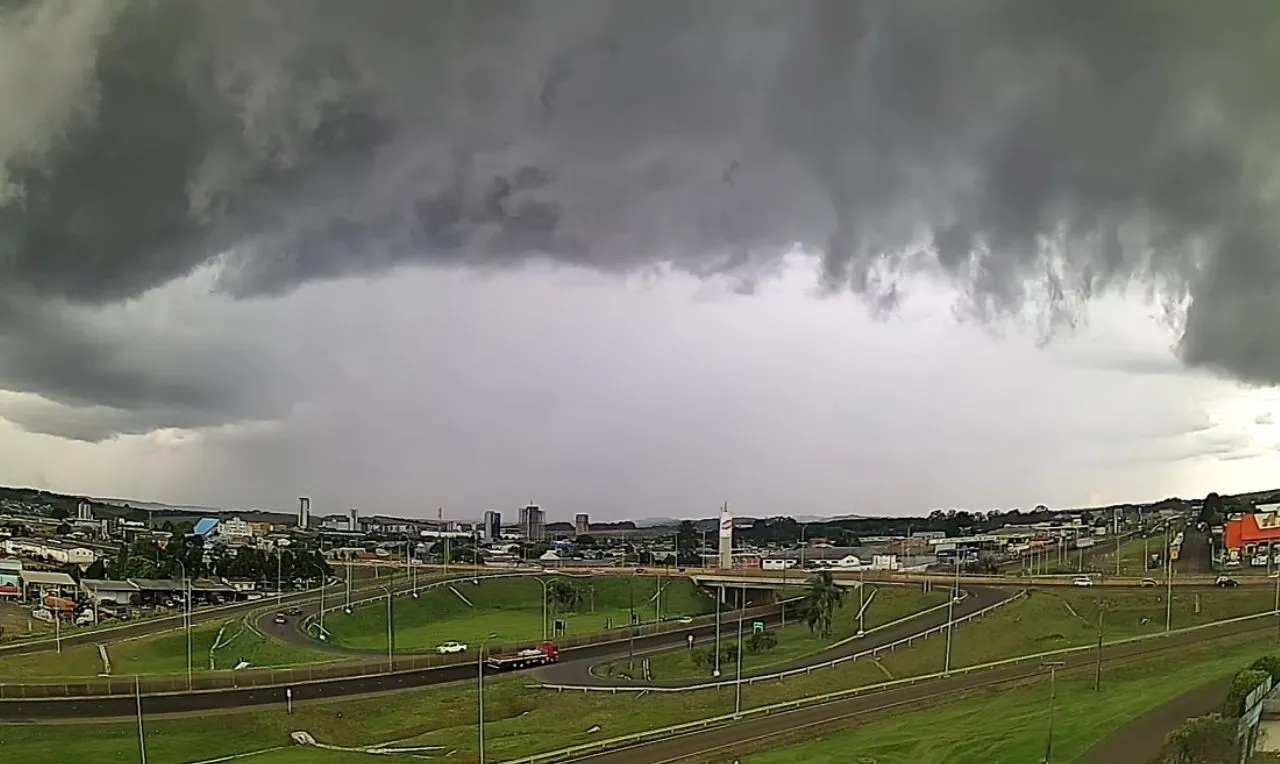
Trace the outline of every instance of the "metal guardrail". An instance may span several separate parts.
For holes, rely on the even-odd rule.
[[[189,685],[185,675],[138,676],[137,680],[144,695],[289,686],[335,679],[353,679],[400,674],[473,662],[467,655],[439,655],[434,653],[397,655],[391,663],[384,657],[360,660],[338,657],[331,661],[288,667],[198,672],[193,674]],[[116,677],[99,677],[39,683],[0,683],[0,700],[68,699],[129,695],[135,693],[135,677],[130,674]],[[616,630],[556,640],[563,651],[609,643],[623,644],[631,638],[624,627]],[[642,638],[711,625],[715,615],[697,617],[689,624],[671,621],[650,624],[650,628],[637,628],[635,638]],[[773,603],[743,611],[743,618],[773,615],[783,603]],[[720,616],[737,618],[737,611],[724,611]],[[275,608],[273,603],[260,612],[269,612]],[[455,579],[448,579],[435,584],[451,583]],[[800,598],[783,601],[790,604]],[[528,646],[524,643],[509,648]],[[509,649],[500,645],[495,650]]]
[[[544,684],[533,685],[541,689],[562,691],[603,692],[614,694],[621,692],[687,692],[735,685],[741,683],[750,685],[757,682],[783,679],[789,676],[807,675],[818,669],[833,668],[844,663],[868,658],[875,659],[883,652],[892,652],[899,647],[910,646],[916,641],[927,639],[932,634],[944,632],[949,628],[983,616],[1025,596],[1025,591],[1020,591],[1011,597],[964,616],[959,617],[940,625],[895,641],[850,655],[800,668],[766,674],[760,674],[747,677],[675,687],[648,685],[580,685]]]
[[[730,713],[615,737],[505,761],[501,764],[547,764],[612,749],[676,736],[738,721],[748,717],[765,716],[838,701],[924,682],[1044,660],[1050,657],[1097,650],[1097,645],[1083,645],[953,669],[948,672],[939,672],[794,699],[743,710],[739,714]],[[1140,642],[1161,640],[1170,637],[1267,617],[1280,617],[1274,610],[1148,635],[1143,635],[1105,642],[1102,647],[1107,648]]]

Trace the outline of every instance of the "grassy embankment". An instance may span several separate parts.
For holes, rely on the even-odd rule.
[[[534,578],[503,578],[463,582],[422,591],[417,599],[401,597],[393,601],[392,618],[397,650],[426,650],[450,639],[474,645],[491,633],[497,633],[502,644],[538,641],[543,635],[543,586]],[[654,621],[660,588],[663,619],[703,614],[714,610],[714,600],[684,577],[635,576],[600,576],[592,578],[570,578],[587,595],[575,613],[557,613],[549,606],[547,613],[548,634],[554,619],[566,621],[566,635],[575,636],[617,629],[626,626],[633,607],[642,624]],[[361,606],[350,615],[332,614],[325,622],[333,645],[377,651],[387,645],[387,611],[384,599]]]

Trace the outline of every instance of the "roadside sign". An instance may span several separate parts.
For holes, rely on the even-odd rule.
[[[752,625],[753,633],[761,633],[765,631],[765,624],[761,621],[754,621]]]

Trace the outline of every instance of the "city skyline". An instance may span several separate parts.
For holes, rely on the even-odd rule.
[[[568,515],[586,510],[602,520],[684,513],[728,502],[744,514],[913,514],[934,507],[1079,506],[1264,488],[1280,468],[1280,241],[1274,201],[1277,116],[1266,11],[1232,13],[1191,2],[1151,15],[1119,3],[845,3],[810,0],[683,4],[523,2],[498,15],[487,4],[375,0],[359,15],[331,2],[299,15],[273,4],[30,2],[0,12],[0,98],[15,98],[0,129],[0,483],[198,504],[288,507],[301,490],[336,504],[401,514],[419,507],[500,507],[529,496]]]

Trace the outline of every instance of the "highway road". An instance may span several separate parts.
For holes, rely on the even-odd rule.
[[[301,701],[380,692],[452,682],[474,677],[475,664],[468,660],[460,664],[364,677],[339,678],[296,683],[292,687],[294,701]],[[562,661],[553,668],[567,668],[566,677],[590,677],[588,669],[592,665],[625,658],[632,649],[638,652],[650,652],[681,647],[690,633],[703,642],[714,637],[715,625],[709,624],[653,635],[636,636],[634,640],[622,640],[570,648],[562,651]],[[0,721],[12,722],[56,718],[104,718],[130,715],[137,712],[131,695],[87,698],[49,698],[0,701]],[[172,713],[231,708],[285,702],[285,686],[256,687],[144,695],[143,704],[146,713]],[[810,657],[806,663],[819,663],[844,654],[884,644],[937,623],[937,612],[922,616],[922,626],[912,629],[910,622],[874,634],[836,650]],[[999,596],[985,593],[971,596],[958,608],[976,609],[978,601],[992,603]],[[772,625],[778,622],[780,613],[761,619]]]
[[[869,720],[909,710],[916,710],[964,693],[1042,677],[1047,682],[1046,672],[1037,663],[1009,667],[922,681],[915,684],[853,697],[849,699],[765,716],[748,716],[742,720],[706,730],[564,760],[568,762],[598,764],[672,764],[707,760],[730,761],[754,751],[807,740]],[[1104,671],[1106,663],[1155,654],[1177,653],[1190,644],[1251,634],[1273,628],[1271,624],[1244,623],[1225,627],[1211,635],[1196,632],[1103,649]],[[1097,653],[1083,652],[1063,658],[1066,666],[1058,671],[1092,670]],[[1112,759],[1107,764],[1117,761],[1142,761],[1131,759]]]
[[[95,644],[139,637],[183,627],[183,616],[180,611],[175,614],[122,623],[118,626],[81,630],[66,630],[62,635],[60,641],[62,647],[84,644]],[[274,596],[222,606],[198,608],[191,612],[191,621],[193,625],[220,620],[266,608],[274,614],[278,599]],[[59,642],[53,638],[42,638],[38,640],[26,640],[0,646],[0,658],[7,655],[25,655],[56,650]],[[279,598],[280,607],[289,608],[320,601],[320,589],[286,594]],[[363,583],[354,590],[362,595],[378,591],[378,584]],[[343,596],[344,588],[340,585],[329,585],[326,597]],[[403,592],[410,588],[409,580],[395,579],[394,591]],[[432,578],[418,581],[419,587],[427,580],[436,580]]]
[[[851,641],[837,648],[784,663],[744,673],[743,678],[747,679],[760,674],[772,674],[822,663],[888,644],[948,622],[948,611],[944,608],[929,612],[896,625],[869,633],[864,639]],[[535,675],[540,681],[550,684],[610,686],[634,685],[638,683],[611,677],[602,677],[591,673],[590,668],[610,659],[590,662],[575,659],[536,670]],[[1016,592],[988,587],[964,587],[968,595],[954,609],[954,616],[959,618],[1012,597]],[[664,681],[644,682],[644,686],[671,687],[694,686],[712,681],[711,677],[678,681]],[[721,623],[721,640],[727,643],[736,639],[737,620]],[[715,628],[697,631],[695,638],[699,644],[704,646],[714,640]],[[623,652],[609,659],[627,658],[627,653]],[[678,648],[685,643],[677,640],[673,645]]]

